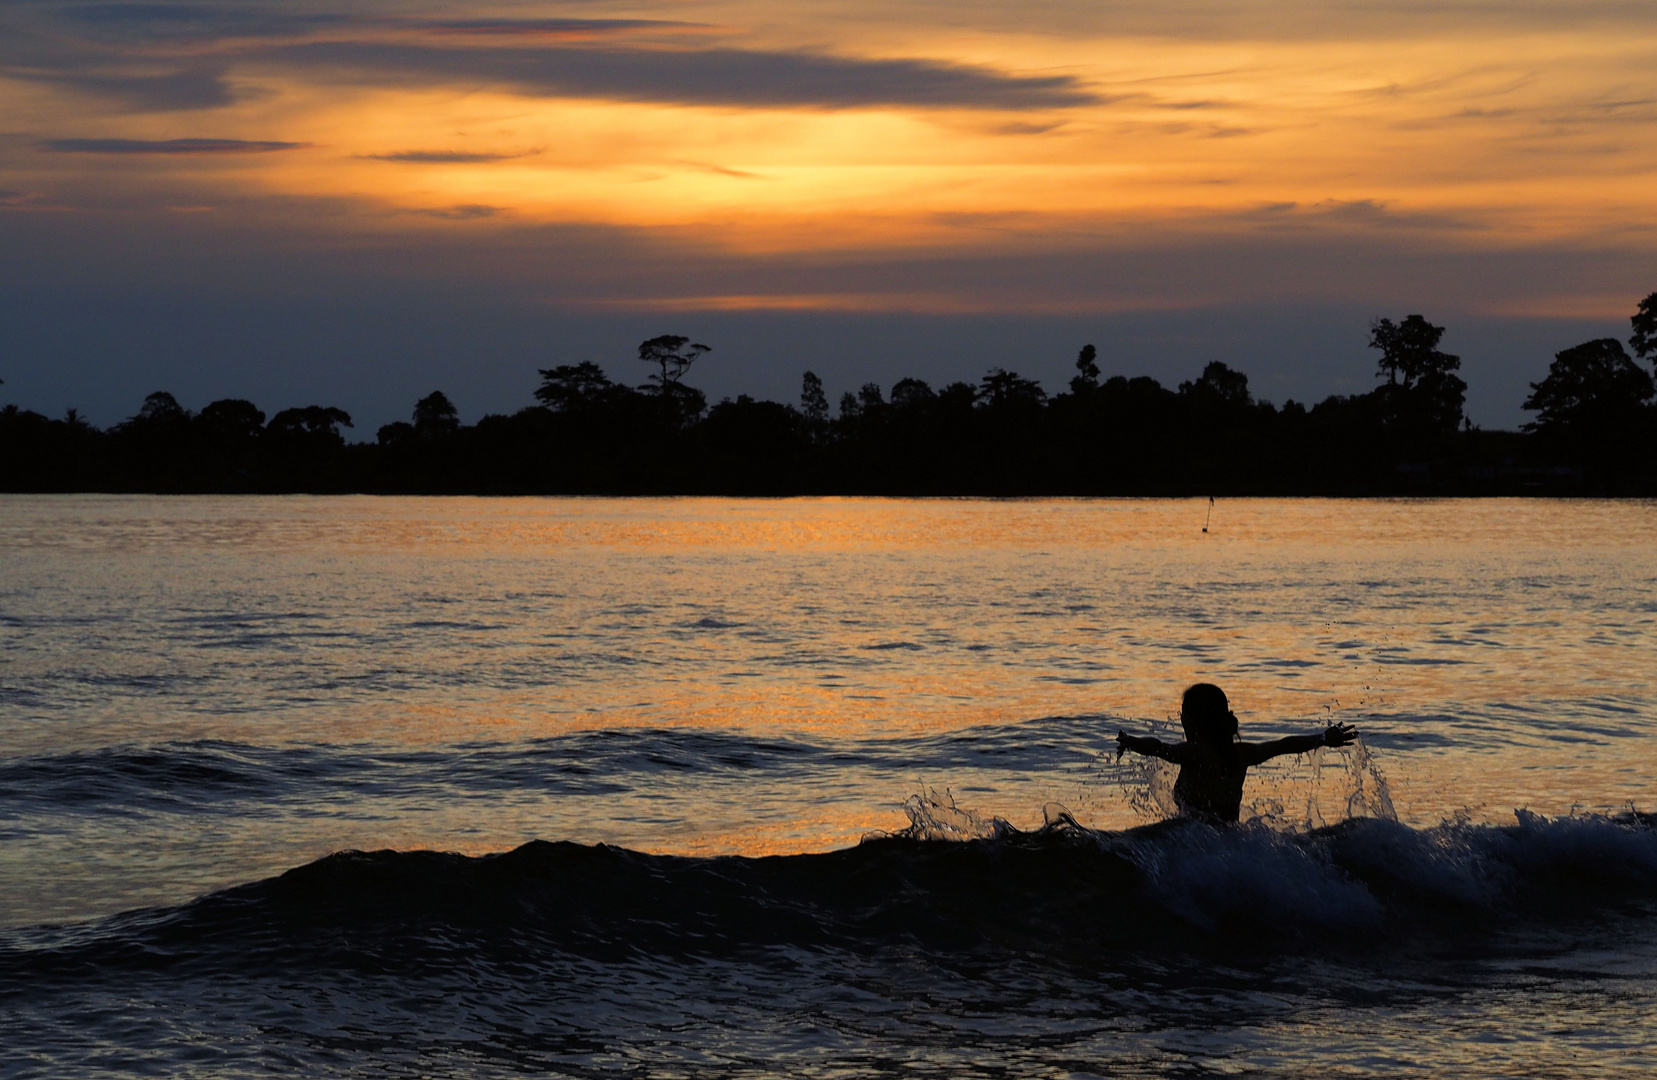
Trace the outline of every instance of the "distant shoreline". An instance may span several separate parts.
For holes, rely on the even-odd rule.
[[[463,425],[447,395],[436,390],[416,401],[410,421],[383,425],[372,442],[346,442],[353,418],[341,408],[314,404],[267,414],[250,400],[221,398],[192,413],[165,390],[150,394],[132,418],[101,430],[71,411],[58,420],[11,405],[0,409],[0,492],[580,495],[1102,497],[1657,496],[1657,386],[1639,362],[1657,357],[1657,296],[1654,292],[1634,315],[1633,357],[1614,339],[1598,339],[1561,351],[1523,406],[1538,416],[1521,431],[1483,431],[1467,419],[1460,358],[1437,349],[1444,330],[1418,315],[1372,323],[1370,345],[1381,353],[1374,390],[1310,404],[1256,400],[1246,374],[1216,360],[1173,390],[1146,376],[1102,378],[1093,345],[1081,348],[1067,391],[1051,394],[1038,382],[1001,368],[937,388],[912,377],[843,394],[834,414],[819,376],[804,371],[797,405],[740,396],[713,404],[683,377],[710,348],[671,334],[640,343],[638,359],[654,370],[640,387],[618,383],[591,361],[542,370],[532,406]]]

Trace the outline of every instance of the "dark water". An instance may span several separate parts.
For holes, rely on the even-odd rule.
[[[1068,825],[955,842],[892,835],[832,853],[763,857],[676,857],[542,840],[480,858],[433,852],[345,852],[189,903],[60,928],[9,931],[0,941],[0,1034],[9,1074],[408,1075],[1200,1075],[1254,1071],[1311,1076],[1353,1071],[1483,1075],[1636,1075],[1657,1065],[1657,821],[1629,815],[1420,829],[1364,818],[1304,834],[1170,822],[1109,834]],[[230,775],[202,768],[190,779],[212,788]]]
[[[1645,1076],[1657,1071],[1657,823],[1653,823],[1657,564],[1649,503],[1262,503],[1222,508],[1208,540],[1179,503],[1012,503],[74,499],[0,502],[0,1076],[195,1076]],[[1251,778],[1239,829],[1166,821],[1168,773],[1110,755],[1116,728],[1152,728],[1195,677],[1220,680],[1257,738],[1348,719],[1365,731],[1360,747],[1276,762]]]

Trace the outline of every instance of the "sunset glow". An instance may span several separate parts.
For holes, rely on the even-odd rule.
[[[941,27],[942,7],[837,4],[834,18],[763,4],[433,6],[378,18],[292,4],[257,18],[235,6],[13,5],[1,101],[12,120],[4,166],[12,212],[203,210],[224,216],[268,213],[305,232],[510,228],[551,223],[672,232],[678,240],[738,252],[901,251],[920,247],[1039,251],[1153,238],[1175,243],[1288,229],[1354,235],[1394,231],[1458,250],[1601,242],[1650,230],[1657,156],[1650,91],[1657,50],[1652,21],[1633,5],[1537,6],[1486,4],[1431,18],[1408,4],[1383,5],[1359,24],[1316,4],[1271,20],[1240,5],[1200,22],[1187,5],[1142,7],[1114,20],[1083,4],[1040,4],[1020,23],[970,6]],[[167,152],[168,139],[233,139],[217,152]],[[1015,289],[973,303],[1016,308],[1040,303]],[[1549,300],[1581,309],[1587,299],[1562,281]],[[591,299],[630,303],[651,299],[630,291]],[[240,154],[235,141],[290,146]],[[1603,297],[1609,311],[1626,307],[1626,290]],[[680,307],[692,291],[655,297]]]
[[[1016,13],[993,4],[549,3],[121,3],[13,3],[0,12],[0,224],[14,253],[0,270],[30,288],[61,281],[64,297],[163,280],[131,251],[160,261],[173,298],[227,289],[269,304],[271,281],[323,305],[337,290],[320,282],[349,261],[353,283],[484,289],[490,296],[573,317],[686,313],[1019,318],[1139,316],[1172,329],[1174,312],[1247,306],[1289,326],[1306,306],[1363,313],[1432,306],[1440,318],[1571,322],[1516,357],[1482,346],[1514,371],[1488,393],[1514,411],[1519,389],[1578,326],[1623,320],[1657,268],[1657,20],[1648,4],[1479,2],[1448,9],[1396,0],[1355,8],[1334,2],[1020,5]],[[1334,390],[1304,345],[1282,380],[1301,397]],[[742,346],[744,357],[776,347],[768,337]]]

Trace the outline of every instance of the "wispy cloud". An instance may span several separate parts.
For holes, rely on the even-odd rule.
[[[1367,231],[1411,230],[1441,235],[1485,228],[1483,224],[1470,217],[1447,213],[1406,212],[1395,209],[1384,200],[1372,199],[1339,200],[1325,199],[1313,203],[1283,202],[1265,204],[1236,215],[1236,220],[1271,231],[1320,231],[1330,226]]]
[[[395,162],[426,164],[466,164],[487,163],[533,156],[541,151],[530,151],[515,153],[468,152],[449,150],[409,150],[391,153],[359,155],[365,159]]]
[[[432,208],[414,211],[422,215],[449,220],[474,220],[493,217],[501,213],[501,208],[495,206],[480,204],[463,204],[448,207]]]
[[[1014,122],[1000,125],[994,129],[995,134],[1008,135],[1036,135],[1045,134],[1064,126],[1064,122],[1056,122],[1038,123]]]
[[[192,67],[155,74],[114,74],[93,70],[55,72],[37,76],[40,81],[52,83],[77,91],[114,99],[133,111],[150,112],[182,111],[218,108],[234,103],[237,95],[225,77],[223,67]]]
[[[742,179],[763,179],[762,174],[723,166],[717,164],[687,160],[673,163],[695,170],[712,174]]]
[[[146,140],[111,138],[62,138],[41,141],[37,146],[49,152],[130,155],[197,155],[256,154],[306,148],[309,143],[209,138],[188,138],[165,140]]]
[[[293,10],[294,5],[283,7],[253,3],[179,3],[142,1],[138,2],[103,2],[62,4],[48,10],[54,23],[94,37],[130,43],[136,41],[208,41],[216,39],[291,36],[324,27],[342,25],[360,21],[345,13],[314,10]]]
[[[708,24],[654,19],[589,19],[567,18],[545,19],[510,19],[498,18],[429,22],[418,25],[440,34],[571,39],[577,40],[631,33],[669,31],[675,32],[712,30]]]
[[[261,58],[298,67],[320,69],[359,82],[482,83],[503,86],[528,95],[753,107],[836,109],[885,106],[1011,110],[1064,108],[1096,103],[1099,97],[1068,75],[1020,76],[985,67],[914,59],[861,59],[806,52],[767,52],[724,48],[692,50],[554,47],[449,48],[361,41],[304,43],[265,50]]]

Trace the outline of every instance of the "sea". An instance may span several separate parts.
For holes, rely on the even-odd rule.
[[[0,496],[0,1077],[1647,1077],[1657,1068],[1657,502],[1588,500],[1006,500],[17,496]],[[1223,687],[1249,741],[1354,724],[1357,744],[1278,759],[1251,772],[1240,825],[1221,828],[1175,815],[1168,766],[1115,752],[1118,731],[1176,739],[1180,692],[1199,680]]]

